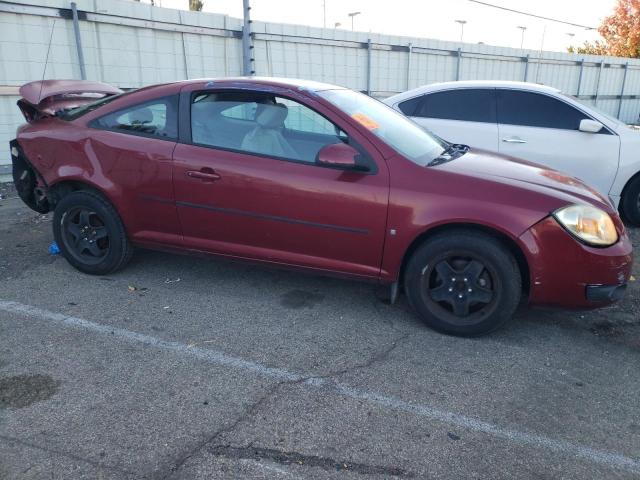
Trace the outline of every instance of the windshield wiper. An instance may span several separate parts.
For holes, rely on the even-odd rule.
[[[427,166],[434,166],[442,164],[460,157],[468,152],[470,147],[466,145],[460,144],[449,144],[447,148],[437,157],[427,164]]]

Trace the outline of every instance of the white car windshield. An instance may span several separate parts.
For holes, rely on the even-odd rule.
[[[409,119],[381,102],[361,93],[345,89],[320,91],[316,93],[346,113],[398,152],[418,165],[425,166],[442,155],[449,146],[447,143],[425,130]]]

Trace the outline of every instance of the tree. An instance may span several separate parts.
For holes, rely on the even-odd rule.
[[[610,55],[607,45],[603,42],[599,41],[593,42],[595,43],[586,42],[581,46],[576,47],[572,46],[568,47],[568,52],[571,53],[583,54],[600,55]]]
[[[189,10],[194,11],[201,11],[203,7],[203,1],[201,0],[189,0]]]
[[[569,51],[575,53],[606,55],[637,58],[640,57],[640,0],[619,0],[612,15],[605,18],[598,29],[598,31],[605,41],[597,41],[593,43],[587,42],[581,47],[570,47]]]

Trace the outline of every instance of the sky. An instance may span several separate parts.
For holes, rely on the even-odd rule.
[[[518,26],[525,26],[523,48],[538,50],[566,51],[568,45],[580,45],[586,40],[592,41],[600,38],[597,31],[538,19],[500,10],[465,0],[395,0],[391,1],[367,0],[251,0],[252,20],[298,24],[322,27],[326,9],[326,26],[333,29],[337,22],[340,29],[351,29],[350,12],[362,12],[354,18],[354,29],[360,31],[448,40],[461,40],[461,25],[455,20],[464,20],[464,41],[471,43],[481,42],[491,45],[519,48],[522,40],[522,31]],[[486,2],[522,11],[591,27],[598,27],[604,18],[613,11],[617,0],[486,0]],[[242,0],[204,0],[204,11],[226,14],[235,17],[242,18]],[[155,0],[157,5],[170,8],[188,9],[188,0]],[[151,0],[141,0],[147,3]]]

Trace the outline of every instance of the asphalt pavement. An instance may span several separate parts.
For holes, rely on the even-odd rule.
[[[77,273],[60,255],[49,255],[47,248],[52,239],[50,217],[29,211],[9,189],[0,206],[0,479],[213,479],[512,478],[587,479],[640,478],[640,287],[634,281],[621,303],[595,312],[521,311],[508,327],[485,338],[465,339],[444,336],[426,328],[411,312],[404,297],[395,305],[385,304],[383,292],[374,285],[206,258],[139,250],[126,270],[102,278]],[[631,231],[636,248],[640,243],[640,230]]]

